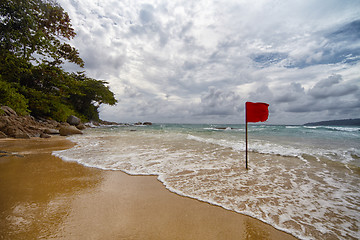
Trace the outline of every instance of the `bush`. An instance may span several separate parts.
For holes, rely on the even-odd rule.
[[[18,90],[11,85],[13,84],[3,81],[1,75],[0,76],[0,105],[3,105],[8,106],[14,110],[20,115],[25,115],[29,114],[28,104],[28,100],[21,94],[17,91]]]

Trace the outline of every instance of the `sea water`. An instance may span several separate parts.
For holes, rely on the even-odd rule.
[[[359,239],[360,233],[360,127],[306,126],[296,126],[248,125],[249,170],[245,168],[245,125],[225,125],[155,124],[151,126],[134,126],[130,127],[116,126],[94,128],[85,130],[84,134],[70,137],[77,144],[73,148],[53,153],[67,161],[75,161],[86,166],[109,170],[118,170],[134,175],[156,175],[167,189],[178,194],[220,206],[226,209],[251,216],[302,239]]]

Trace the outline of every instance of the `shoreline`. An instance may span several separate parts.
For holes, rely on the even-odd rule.
[[[0,238],[5,239],[19,238],[96,239],[117,239],[121,238],[142,239],[146,236],[147,239],[297,239],[291,235],[275,228],[254,218],[194,199],[188,198],[169,191],[155,176],[132,176],[120,171],[108,171],[86,167],[74,162],[66,162],[52,155],[52,151],[66,149],[71,147],[75,144],[63,137],[53,137],[49,139],[0,139],[0,150],[16,153],[24,157],[13,155],[0,157],[0,189],[2,193],[0,201]]]

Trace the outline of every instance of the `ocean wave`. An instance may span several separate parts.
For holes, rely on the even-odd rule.
[[[241,128],[227,127],[207,127],[203,128],[204,130],[217,131],[227,131],[240,132],[244,132],[245,130]]]
[[[306,162],[309,159],[303,156],[310,156],[318,161],[321,158],[325,158],[336,162],[340,162],[344,164],[351,164],[360,167],[360,150],[354,148],[344,149],[327,149],[313,148],[307,147],[297,148],[293,146],[281,144],[272,143],[267,141],[261,140],[252,140],[248,145],[248,151],[253,152],[264,154],[268,154],[281,156],[288,157],[296,157]],[[211,144],[215,144],[224,147],[229,147],[237,151],[245,151],[245,140],[231,141],[223,139],[205,138],[188,134],[187,139],[206,143]]]
[[[290,129],[298,129],[302,127],[300,126],[285,126],[285,128]]]
[[[332,131],[349,132],[358,132],[360,131],[360,127],[351,127],[335,126],[305,126],[303,127],[309,129],[326,130]]]

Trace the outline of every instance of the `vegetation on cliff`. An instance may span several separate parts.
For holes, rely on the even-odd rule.
[[[84,72],[70,73],[65,71],[61,66],[66,60],[83,67],[84,63],[77,50],[67,42],[77,35],[71,25],[69,16],[62,7],[52,0],[33,0],[29,1],[13,0],[1,0],[0,6],[0,105],[6,105],[14,109],[18,114],[25,115],[30,113],[36,117],[47,117],[59,121],[65,121],[69,115],[78,115],[83,121],[90,120],[99,120],[98,108],[100,104],[108,104],[113,105],[117,102],[106,81],[93,79],[86,76]]]
[[[356,118],[358,119],[348,119],[336,120],[332,120],[316,122],[309,123],[303,124],[306,126],[360,126],[360,118]]]

